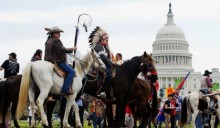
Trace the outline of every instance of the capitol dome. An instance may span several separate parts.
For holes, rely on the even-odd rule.
[[[185,36],[183,32],[179,27],[174,24],[175,25],[167,24],[162,28],[161,28],[157,34],[156,39],[169,38],[174,38],[185,39]]]
[[[188,46],[189,48],[189,45],[185,37],[185,35],[183,31],[174,23],[173,16],[174,16],[171,9],[171,4],[169,4],[169,11],[167,15],[167,22],[158,32],[155,40],[153,43],[153,50],[152,54],[158,63],[157,65],[157,69],[161,71],[173,70],[178,71],[184,71],[192,69],[192,55],[189,51]]]
[[[153,58],[157,61],[156,67],[158,75],[158,81],[160,86],[160,90],[161,92],[165,91],[166,88],[171,87],[175,89],[180,85],[181,81],[185,81],[180,92],[181,95],[185,95],[189,93],[189,91],[198,91],[200,88],[200,83],[201,85],[200,79],[204,76],[202,76],[201,72],[194,72],[193,68],[192,67],[192,55],[189,51],[189,44],[186,39],[185,35],[181,28],[177,26],[174,22],[173,17],[174,16],[171,9],[171,4],[169,4],[169,11],[167,15],[167,21],[165,25],[159,30],[156,36],[155,40],[152,45],[153,46],[152,53]],[[219,72],[218,69],[212,69],[212,75],[213,81],[217,82],[215,83],[220,83],[219,74],[218,76]],[[162,100],[167,100],[167,97],[163,95],[159,95],[164,99]],[[187,75],[188,77],[185,76]]]

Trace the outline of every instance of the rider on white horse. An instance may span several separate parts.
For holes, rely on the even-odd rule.
[[[210,93],[210,89],[212,86],[212,81],[210,77],[210,74],[212,74],[212,72],[210,72],[207,70],[206,69],[204,75],[203,73],[203,78],[201,80],[201,90],[206,94]]]
[[[71,53],[78,48],[74,47],[70,48],[65,48],[62,43],[60,39],[60,32],[65,32],[57,27],[53,27],[51,28],[45,28],[46,32],[47,31],[49,32],[47,34],[49,35],[47,40],[45,44],[45,55],[44,60],[54,63],[56,63],[67,75],[64,81],[64,83],[61,92],[62,94],[69,95],[74,94],[70,91],[69,87],[70,87],[74,77],[75,73],[74,69],[66,63],[66,53]]]
[[[203,93],[207,94],[211,93],[211,89],[210,89],[212,86],[213,85],[212,80],[210,77],[210,74],[212,74],[212,72],[210,72],[207,70],[206,69],[204,75],[203,73],[203,78],[201,80],[201,89]],[[213,98],[214,103],[217,103],[218,102],[217,99],[215,95],[211,96],[212,100]]]

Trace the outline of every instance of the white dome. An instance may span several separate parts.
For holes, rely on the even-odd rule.
[[[185,39],[185,36],[183,32],[179,27],[174,24],[167,24],[162,28],[161,28],[157,34],[156,39],[157,41],[157,39],[168,38],[174,38]]]
[[[184,72],[192,69],[192,55],[189,51],[189,45],[182,30],[177,26],[175,25],[173,17],[174,16],[171,9],[171,4],[168,6],[170,6],[169,11],[167,15],[167,22],[158,32],[155,40],[153,43],[153,50],[152,54],[154,59],[158,62],[156,66],[156,67],[160,73],[164,71],[169,71]]]

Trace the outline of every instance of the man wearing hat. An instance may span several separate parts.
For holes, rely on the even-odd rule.
[[[210,77],[210,74],[212,74],[212,72],[210,72],[207,70],[206,69],[203,75],[203,78],[201,80],[201,90],[206,94],[210,93],[210,89],[212,86],[212,81]]]
[[[78,48],[75,47],[69,48],[64,47],[60,39],[60,33],[64,31],[57,27],[53,27],[51,28],[45,28],[46,31],[48,31],[47,36],[48,34],[48,38],[45,44],[45,53],[44,60],[54,63],[56,63],[63,71],[67,73],[67,75],[64,81],[63,87],[62,88],[61,93],[66,95],[70,95],[72,94],[69,89],[73,80],[75,73],[74,69],[66,63],[66,53],[71,53]]]
[[[17,75],[17,74],[19,71],[19,63],[17,61],[16,57],[17,57],[16,53],[12,52],[13,53],[7,54],[9,55],[9,59],[5,60],[1,66],[0,69],[1,70],[5,69],[4,70],[4,78],[7,78],[11,76]]]

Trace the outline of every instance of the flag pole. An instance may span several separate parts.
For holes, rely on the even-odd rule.
[[[190,74],[191,73],[191,69],[186,75],[182,81],[180,83],[175,90],[180,90],[183,86],[186,80]]]

